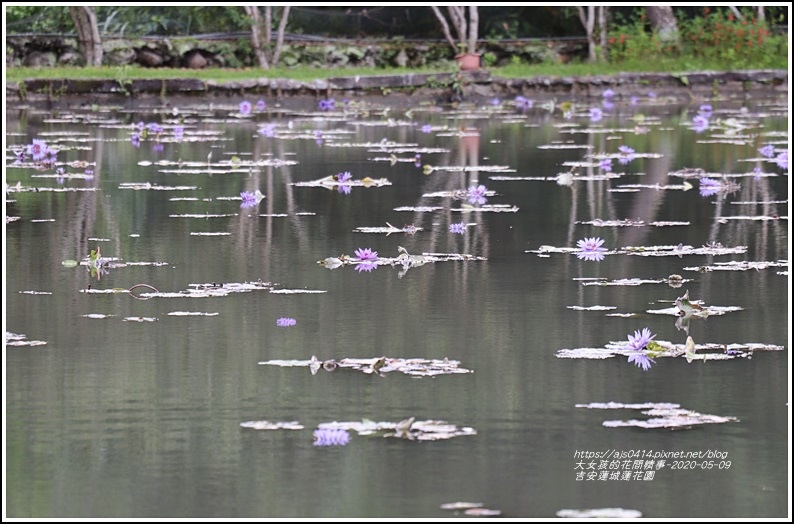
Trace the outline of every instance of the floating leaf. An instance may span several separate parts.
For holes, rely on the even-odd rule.
[[[28,340],[26,335],[12,333],[10,332],[5,332],[5,342],[6,346],[38,346],[47,344],[47,342],[34,340]]]
[[[269,293],[276,294],[318,294],[327,293],[327,290],[300,289],[271,289]]]
[[[453,510],[463,510],[468,509],[479,508],[483,506],[483,503],[473,502],[453,502],[451,503],[445,503],[440,505],[440,509]]]
[[[158,319],[153,317],[127,317],[123,319],[123,321],[128,322],[154,322],[158,321]]]
[[[745,271],[753,269],[758,270],[765,269],[771,267],[788,267],[788,263],[784,261],[773,262],[769,261],[732,261],[728,262],[717,262],[712,265],[689,267],[685,267],[684,270],[701,272],[718,271]]]
[[[39,291],[29,290],[25,290],[17,292],[21,294],[38,295],[51,295],[54,293],[50,292]]]
[[[471,516],[481,517],[490,516],[496,516],[501,515],[501,511],[497,510],[490,509],[484,508],[472,508],[464,510],[464,514]]]
[[[368,359],[350,358],[344,358],[340,360],[328,360],[323,363],[323,368],[330,371],[337,369],[350,369],[363,372],[367,374],[376,374],[383,376],[389,372],[398,372],[413,376],[433,376],[447,374],[456,374],[469,373],[473,371],[460,366],[460,361],[446,359],[441,360],[416,358],[407,359],[399,358],[377,357]],[[269,365],[289,367],[299,366],[313,368],[315,372],[319,369],[319,360],[314,356],[309,360],[271,360],[257,363],[261,365]]]
[[[567,308],[575,310],[584,311],[597,311],[612,310],[617,308],[614,306],[603,306],[598,305],[594,306],[585,307],[581,306],[567,306]]]
[[[640,518],[643,514],[638,510],[618,508],[597,508],[595,509],[584,509],[580,510],[572,509],[564,509],[557,511],[556,516],[563,518],[603,518],[607,519],[618,518]]]
[[[695,350],[699,351],[698,359],[707,360],[731,360],[737,358],[745,358],[750,359],[755,351],[780,351],[785,350],[783,346],[756,343],[732,344],[725,344],[708,343],[695,345]],[[626,347],[626,342],[610,342],[603,348],[587,348],[565,349],[558,350],[555,355],[559,358],[588,359],[605,359],[617,356],[629,356],[637,351]],[[684,357],[686,353],[686,346],[666,341],[655,340],[654,352],[648,356],[653,358],[668,357]]]
[[[423,231],[423,228],[411,225],[407,225],[402,228],[398,228],[388,223],[387,224],[388,227],[358,227],[352,231],[354,232],[367,233],[386,233],[387,236],[393,233],[403,233],[412,235],[419,231]]]
[[[241,427],[254,429],[257,430],[300,430],[305,429],[304,426],[295,421],[287,422],[271,422],[264,420],[259,421],[249,421],[240,423]]]
[[[170,316],[217,316],[220,314],[216,312],[209,313],[207,312],[201,312],[176,311],[167,313]]]
[[[355,432],[362,436],[379,434],[384,437],[390,437],[416,441],[431,441],[444,440],[461,436],[472,436],[477,434],[476,430],[470,427],[458,427],[445,421],[435,420],[416,421],[414,416],[402,421],[396,422],[374,422],[370,420],[347,422],[334,422],[318,424],[319,429],[342,429]]]
[[[607,420],[602,423],[605,427],[638,427],[646,429],[666,428],[671,429],[689,428],[696,425],[716,423],[737,422],[738,418],[703,414],[694,411],[683,409],[678,404],[662,403],[624,404],[611,402],[606,404],[602,403],[579,404],[575,407],[593,409],[640,409],[642,413],[652,418],[644,420]]]

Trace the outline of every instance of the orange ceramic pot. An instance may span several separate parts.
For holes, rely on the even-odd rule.
[[[465,71],[478,70],[480,67],[480,61],[481,55],[474,53],[463,53],[455,56],[455,60],[459,63],[459,69]]]

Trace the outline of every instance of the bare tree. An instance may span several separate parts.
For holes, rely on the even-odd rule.
[[[599,46],[596,42],[596,27],[598,27],[600,46],[602,57],[606,50],[607,34],[607,19],[608,7],[602,6],[577,6],[580,20],[585,29],[588,42],[588,53],[589,61],[594,62],[598,60],[599,56],[597,51]]]
[[[283,48],[284,35],[290,10],[290,6],[286,6],[282,7],[281,15],[277,32],[275,47],[270,54],[272,36],[273,6],[267,5],[264,8],[264,23],[258,6],[244,6],[246,13],[251,19],[252,45],[259,64],[263,69],[269,69],[271,65],[277,65]]]
[[[96,15],[94,9],[89,6],[70,6],[70,13],[76,28],[78,35],[78,42],[87,66],[101,66],[103,54],[102,44],[99,32]]]
[[[677,22],[671,6],[646,6],[646,10],[650,24],[657,34],[662,42],[675,45],[677,47],[679,44],[679,34]]]
[[[430,6],[433,11],[441,26],[446,39],[456,53],[464,52],[469,53],[477,53],[476,49],[478,37],[478,32],[479,18],[477,6],[468,6],[468,21],[466,15],[467,11],[467,7],[463,6],[447,6],[449,17],[456,32],[458,39],[457,44],[452,36],[450,29],[450,25],[441,10],[435,6]]]

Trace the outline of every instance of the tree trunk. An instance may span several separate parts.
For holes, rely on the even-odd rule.
[[[609,6],[598,6],[599,21],[600,41],[600,54],[599,58],[603,61],[607,61],[608,55],[607,56],[608,34],[608,18]]]
[[[86,6],[70,6],[70,13],[77,31],[79,45],[87,66],[101,66],[103,54],[102,45],[97,22],[96,15],[92,7]]]
[[[276,47],[273,54],[272,61],[273,65],[276,65],[279,61],[281,52],[283,48],[284,36],[285,31],[289,14],[291,7],[289,6],[284,6],[282,11],[281,18],[277,33],[277,38]]]
[[[458,49],[452,36],[450,30],[449,25],[446,19],[441,11],[435,6],[431,6],[431,10],[432,9],[442,28],[442,32],[450,45],[453,49],[456,54]]]
[[[256,57],[260,67],[264,69],[269,69],[269,64],[262,46],[261,23],[261,19],[259,10],[257,6],[244,6],[245,12],[251,19],[251,28],[252,46]]]
[[[593,62],[597,61],[596,48],[596,44],[594,36],[594,32],[596,15],[596,6],[587,6],[587,12],[583,6],[577,6],[581,23],[585,29],[588,43],[588,61]]]
[[[467,17],[467,8],[463,6],[447,6],[450,23],[439,8],[435,6],[430,6],[441,26],[444,36],[456,54],[465,52],[468,53],[476,53],[476,49],[478,37],[479,15],[477,6],[468,6],[468,20]],[[452,25],[457,35],[457,41],[452,35],[450,25]]]
[[[670,43],[676,46],[679,46],[679,33],[676,19],[671,6],[646,6],[647,15],[652,27],[657,33],[662,42],[666,43]]]
[[[478,37],[478,29],[479,19],[477,6],[469,6],[469,32],[467,52],[470,53],[476,54],[476,50]]]

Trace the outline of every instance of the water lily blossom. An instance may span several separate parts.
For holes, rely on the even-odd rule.
[[[467,196],[469,203],[474,204],[478,204],[480,205],[485,204],[487,200],[485,196],[487,189],[484,185],[479,185],[477,186],[470,186],[468,189]]]
[[[709,124],[709,120],[706,116],[698,114],[694,117],[692,121],[692,129],[697,133],[701,133],[709,128],[710,122]]]
[[[700,183],[699,192],[702,197],[706,197],[711,196],[719,192],[722,188],[722,183],[715,179],[705,177],[700,179]]]
[[[296,321],[294,318],[286,317],[282,317],[277,320],[277,326],[280,327],[290,327],[296,325]]]
[[[767,158],[771,158],[775,156],[775,153],[774,146],[770,144],[767,145],[759,149],[758,152],[763,156]]]
[[[249,101],[245,100],[247,101],[242,101],[239,106],[239,111],[241,115],[246,116],[250,115],[250,114],[252,110],[252,105]]]
[[[375,261],[378,259],[378,255],[377,251],[373,251],[369,248],[360,248],[355,250],[355,254],[357,258],[361,261]]]
[[[252,192],[242,191],[240,195],[242,201],[241,208],[246,208],[255,206],[257,203],[256,195]]]
[[[522,96],[517,96],[515,99],[515,104],[518,109],[524,110],[529,109],[533,107],[533,101]]]
[[[656,335],[651,333],[647,327],[640,330],[636,330],[633,336],[629,333],[628,338],[628,343],[624,348],[635,351],[628,356],[628,362],[636,365],[646,371],[656,362],[643,352],[646,347]]]
[[[633,337],[630,333],[628,336],[628,345],[624,348],[639,351],[643,350],[651,341],[656,335],[651,333],[649,329],[646,327],[641,330],[635,330]]]
[[[314,431],[313,435],[314,439],[314,446],[329,446],[346,445],[350,440],[350,435],[345,429],[328,429],[322,428]]]
[[[601,247],[605,241],[599,237],[593,237],[591,238],[587,238],[577,241],[577,246],[580,250],[576,253],[578,258],[591,261],[602,261],[605,257],[604,253],[608,249]]]
[[[449,224],[449,232],[451,233],[460,234],[464,234],[466,230],[466,223],[462,222],[459,223]]]
[[[621,154],[619,158],[619,162],[624,165],[628,163],[635,158],[635,150],[627,145],[621,145],[618,149]]]
[[[788,150],[784,150],[775,157],[775,161],[779,168],[788,172],[789,168]]]

